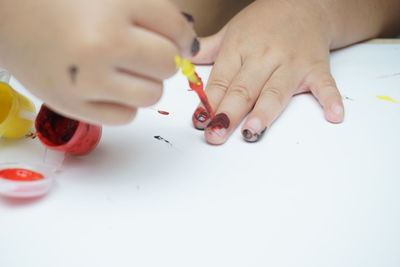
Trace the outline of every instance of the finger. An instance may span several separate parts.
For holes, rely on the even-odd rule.
[[[113,63],[117,69],[127,74],[131,73],[143,75],[160,81],[171,76],[176,73],[176,67],[174,57],[180,53],[174,43],[160,35],[157,35],[147,30],[140,28],[135,28],[127,34],[118,36],[119,40],[118,45],[118,49],[111,55]]]
[[[296,84],[296,78],[291,70],[277,69],[276,71],[266,83],[252,111],[249,115],[242,127],[242,134],[245,140],[249,142],[254,142],[259,140],[267,128],[269,128],[276,119],[282,112],[287,105],[293,94]]]
[[[89,122],[97,124],[108,125],[121,125],[126,124],[130,122],[135,118],[137,111],[136,107],[122,105],[117,103],[107,102],[88,102],[81,108],[80,112],[82,119]]]
[[[344,109],[342,99],[334,79],[330,73],[328,65],[324,66],[326,67],[319,68],[312,71],[306,78],[305,84],[317,99],[322,107],[324,111],[325,117],[329,122],[335,123],[339,123],[343,121],[344,117]]]
[[[86,101],[95,102],[110,102],[128,106],[143,107],[153,105],[161,98],[163,85],[161,81],[155,81],[139,75],[127,74],[114,71],[104,78],[97,82],[102,86],[95,88],[96,92],[89,91],[84,98]]]
[[[176,44],[180,51],[182,56],[189,57],[196,54],[199,50],[199,44],[193,29],[191,25],[174,5],[168,1],[146,0],[147,1],[142,1],[143,9],[134,9],[132,12],[132,19],[134,24],[141,27],[164,36]],[[151,12],[144,12],[141,10],[147,10]]]
[[[260,62],[264,62],[259,58],[254,58],[252,59],[247,59],[239,72],[235,77],[228,89],[228,90],[219,106],[215,116],[208,125],[205,132],[205,137],[208,143],[217,145],[222,144],[228,139],[230,135],[252,108],[258,97],[265,83],[278,66],[270,62],[264,64],[264,66],[260,66]],[[220,123],[221,119],[231,122],[224,125]]]
[[[226,30],[226,26],[217,33],[213,35],[199,39],[201,48],[198,54],[191,58],[191,61],[195,64],[213,64],[217,56],[221,46],[225,35]]]
[[[208,80],[207,85],[205,89],[206,94],[211,105],[214,110],[216,110],[226,93],[231,82],[240,69],[241,65],[241,60],[239,55],[230,47],[224,47],[221,51],[217,58]],[[210,120],[210,114],[206,113],[202,104],[196,110],[193,115],[192,121],[197,129],[204,129]]]
[[[50,106],[50,108],[67,117],[75,119],[80,121],[84,121],[89,123],[101,125],[119,125],[126,124],[132,121],[136,115],[137,111],[137,108],[130,106],[121,105],[117,103],[107,102],[93,102],[75,101],[74,109],[70,109],[70,105],[61,104],[56,107]]]

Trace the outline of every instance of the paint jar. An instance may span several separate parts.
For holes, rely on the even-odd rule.
[[[103,127],[71,119],[63,116],[55,112],[43,104],[39,112],[35,121],[35,126],[39,140],[48,148],[54,150],[62,151],[68,154],[75,155],[82,155],[91,152],[98,144],[100,140]]]
[[[45,195],[50,189],[53,183],[53,178],[51,175],[51,173],[46,166],[36,165],[23,164],[19,163],[4,163],[0,165],[0,195],[7,197],[16,198],[28,198],[39,197]]]
[[[9,74],[4,74],[4,70],[1,77],[5,81],[0,81],[0,137],[13,138],[19,138],[23,137],[31,130],[35,116],[35,105],[27,98],[18,92],[14,90],[11,86],[6,83],[9,78]]]

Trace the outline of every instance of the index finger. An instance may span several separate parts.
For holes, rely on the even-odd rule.
[[[186,57],[194,56],[199,50],[199,42],[194,31],[192,26],[177,8],[171,3],[167,1],[146,0],[140,3],[142,8],[135,8],[132,13],[133,18],[133,22],[136,26],[144,28],[163,36],[175,43],[181,52],[181,56]],[[149,12],[143,12],[143,10],[147,10]]]

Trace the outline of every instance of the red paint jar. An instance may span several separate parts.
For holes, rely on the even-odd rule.
[[[98,144],[100,140],[103,127],[71,119],[63,116],[53,111],[45,105],[43,103],[35,121],[35,126],[39,140],[48,148],[54,150],[62,151],[68,154],[75,155],[82,155],[91,152]]]

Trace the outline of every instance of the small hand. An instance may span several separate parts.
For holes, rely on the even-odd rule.
[[[279,116],[293,96],[300,93],[310,91],[317,99],[323,108],[327,120],[334,123],[342,122],[344,115],[344,111],[341,97],[329,68],[330,27],[321,6],[309,4],[305,1],[298,1],[301,5],[294,1],[255,1],[236,16],[219,32],[215,35],[201,40],[201,52],[191,60],[199,64],[214,64],[206,89],[206,93],[217,115],[211,120],[202,121],[204,114],[200,112],[201,106],[195,113],[193,120],[196,128],[205,128],[205,138],[211,144],[221,144],[225,142],[247,114],[248,116],[242,127],[242,132],[244,139],[250,142],[257,141]]]
[[[192,27],[177,8],[166,0],[84,0],[57,1],[51,0],[23,1],[3,0],[0,12],[0,35],[3,39],[0,43],[0,64],[9,70],[29,90],[53,109],[69,117],[101,124],[121,124],[129,122],[135,115],[137,108],[153,104],[160,98],[162,91],[162,81],[176,72],[173,56],[180,55],[187,57],[192,55],[192,48],[198,48]]]

